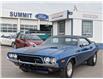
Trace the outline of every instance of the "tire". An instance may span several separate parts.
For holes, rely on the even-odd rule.
[[[14,47],[14,42],[12,42],[11,47]]]
[[[97,52],[96,54],[87,60],[87,65],[91,66],[95,66],[97,62]]]
[[[11,48],[16,48],[16,46],[14,42],[13,42],[11,46],[13,47]]]
[[[74,69],[74,65],[72,61],[69,61],[66,66],[64,70],[62,70],[60,76],[61,74],[61,77],[67,78],[71,78],[73,74]]]
[[[27,68],[21,66],[20,69],[24,72],[29,72]]]
[[[48,74],[54,74],[56,72],[52,72],[48,71]]]

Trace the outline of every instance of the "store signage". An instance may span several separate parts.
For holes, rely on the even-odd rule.
[[[37,13],[35,17],[38,19],[42,20],[46,20],[50,17],[49,16],[45,14],[39,13],[38,15]]]
[[[67,11],[63,11],[63,12],[56,13],[51,15],[50,16],[49,20],[52,21],[60,20],[67,19],[68,16],[67,15],[68,12]]]
[[[32,13],[19,12],[15,12],[11,11],[10,13],[10,17],[14,17],[27,18],[31,18],[32,17]]]
[[[93,15],[87,14],[83,14],[84,19],[85,18],[89,18],[96,19],[99,17],[97,15]]]

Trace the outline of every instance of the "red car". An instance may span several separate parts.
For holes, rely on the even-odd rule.
[[[39,36],[30,34],[18,34],[15,40],[15,43],[14,48],[19,48],[33,46],[34,47],[41,44],[41,43],[44,41],[40,39]]]

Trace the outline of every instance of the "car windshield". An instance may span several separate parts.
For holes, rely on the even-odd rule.
[[[53,45],[57,45],[55,46],[59,45],[63,45],[61,46],[66,45],[77,45],[78,42],[77,39],[68,37],[50,37],[49,39],[45,41],[42,45],[48,46]]]
[[[34,40],[41,40],[38,36],[34,35],[25,35],[25,39]]]

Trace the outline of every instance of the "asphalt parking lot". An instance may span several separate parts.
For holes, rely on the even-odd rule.
[[[59,73],[52,74],[40,73],[26,72],[28,73],[23,72],[16,66],[12,63],[6,59],[7,52],[11,50],[13,48],[6,46],[1,46],[1,50],[0,54],[1,58],[1,77],[6,78],[58,78],[61,77],[57,74]],[[101,49],[98,53],[98,58],[96,66],[92,67],[93,66],[88,66],[84,64],[79,66],[75,68],[73,76],[75,78],[96,78],[94,77],[98,78],[102,78],[103,76],[103,52]]]

